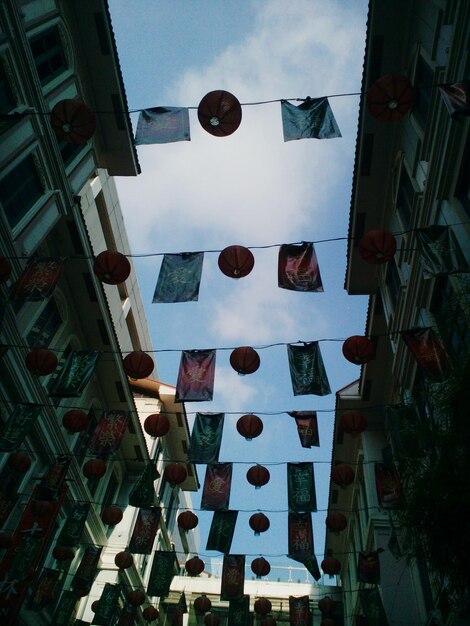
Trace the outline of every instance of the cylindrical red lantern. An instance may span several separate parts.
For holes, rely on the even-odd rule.
[[[158,619],[159,614],[158,610],[155,607],[151,606],[147,606],[143,611],[143,615],[144,619],[148,622],[154,621]]]
[[[334,614],[336,604],[335,601],[328,596],[324,596],[326,597],[318,601],[318,606],[323,616],[330,616]]]
[[[104,508],[101,514],[101,518],[104,524],[111,526],[114,526],[121,522],[123,518],[123,512],[117,505],[111,505]]]
[[[12,270],[11,265],[8,260],[4,257],[0,255],[0,284],[5,282],[10,278],[11,272]]]
[[[198,107],[198,118],[201,125],[206,131],[212,135],[219,137],[227,136],[235,132],[241,123],[242,115],[242,111],[240,103],[234,95],[224,90],[217,90],[207,93],[201,100]]]
[[[341,463],[332,467],[331,476],[331,480],[337,485],[342,487],[346,487],[351,484],[354,480],[355,476],[354,471],[351,467],[343,463]]]
[[[105,462],[101,459],[89,459],[84,465],[82,471],[85,477],[89,479],[95,479],[97,480],[103,477],[106,473],[107,468]]]
[[[138,606],[142,605],[145,601],[146,600],[146,596],[144,592],[140,590],[133,590],[128,593],[127,597],[127,601],[134,606]]]
[[[147,378],[152,372],[154,368],[154,362],[151,356],[140,350],[129,353],[123,360],[123,364],[126,375],[133,379],[138,379]]]
[[[257,352],[252,347],[246,346],[242,346],[233,350],[230,356],[230,363],[233,369],[240,375],[244,375],[251,374],[257,371],[260,365],[260,358]]]
[[[343,412],[340,418],[340,427],[342,431],[349,434],[353,436],[357,436],[364,431],[367,425],[367,420],[365,416],[358,411],[347,411]]]
[[[326,557],[321,563],[321,568],[326,574],[331,575],[338,575],[341,569],[341,564],[339,560],[334,557]]]
[[[0,533],[0,550],[7,549],[9,549],[13,543],[13,536],[7,533],[1,532]]]
[[[48,500],[34,499],[36,500],[32,500],[32,510],[35,516],[40,517],[45,517],[49,516],[52,512],[53,508],[53,503]]]
[[[234,279],[238,279],[247,276],[252,270],[254,266],[254,256],[248,248],[237,245],[233,245],[223,249],[218,258],[218,264],[219,268],[223,274]]]
[[[273,617],[269,616],[267,616],[260,620],[260,626],[276,626],[276,621]]]
[[[219,616],[213,613],[208,613],[210,614],[205,615],[204,620],[205,626],[219,626],[220,624],[220,620]]]
[[[251,563],[251,568],[253,572],[257,577],[261,577],[266,576],[270,573],[271,567],[268,561],[263,557],[256,557]]]
[[[96,128],[96,120],[94,115],[90,108],[82,101],[75,99],[63,99],[54,106],[51,113],[51,123],[57,138],[60,141],[65,141],[72,144],[85,144],[93,135]]]
[[[178,526],[185,531],[191,530],[197,527],[199,521],[198,516],[191,511],[184,511],[178,515],[177,522]]]
[[[382,76],[374,82],[368,90],[367,95],[367,106],[372,116],[381,121],[396,121],[406,114],[411,107],[414,97],[413,88],[409,80],[404,76],[390,74]]]
[[[27,369],[34,375],[39,376],[43,376],[51,374],[56,369],[58,362],[57,356],[51,350],[40,348],[33,350],[26,355],[25,362]]]
[[[210,611],[212,606],[211,600],[205,595],[201,595],[194,600],[194,608],[197,613],[202,614],[206,613]]]
[[[75,556],[75,552],[73,548],[68,546],[56,545],[53,550],[52,554],[55,559],[59,561],[65,561],[72,560]]]
[[[7,463],[9,468],[13,471],[22,474],[26,473],[30,469],[32,462],[30,456],[24,452],[14,452],[9,455]]]
[[[152,414],[147,417],[144,422],[144,431],[152,437],[162,437],[167,434],[170,428],[170,423],[168,419],[164,414],[160,413],[155,413],[157,414]]]
[[[255,513],[250,517],[249,522],[250,527],[254,531],[255,535],[259,535],[264,532],[268,530],[270,526],[270,522],[268,517],[262,513]]]
[[[134,562],[133,555],[126,551],[122,551],[117,553],[114,559],[115,565],[120,569],[127,569],[132,566]]]
[[[97,277],[104,283],[112,285],[116,285],[122,283],[129,277],[131,270],[131,266],[129,261],[126,256],[118,252],[109,250],[106,250],[97,255],[94,261],[93,270]]]
[[[181,484],[186,480],[187,476],[187,472],[186,468],[183,464],[175,463],[170,463],[165,467],[164,472],[164,477],[171,486],[175,486]]]
[[[341,512],[333,511],[327,515],[325,522],[328,529],[334,533],[338,533],[346,529],[347,525],[347,519]]]
[[[62,419],[62,423],[65,428],[69,431],[74,433],[83,432],[87,428],[89,421],[88,415],[84,411],[77,409],[72,409],[65,413]]]
[[[257,437],[262,433],[263,429],[263,423],[261,419],[257,416],[253,414],[247,414],[240,417],[237,422],[236,426],[237,430],[245,439],[249,441]]]
[[[259,489],[268,483],[270,479],[270,473],[268,469],[263,466],[259,465],[255,465],[248,469],[246,476],[248,481],[251,485],[255,486],[255,489]]]
[[[355,335],[350,337],[343,342],[342,351],[345,358],[352,363],[357,364],[364,364],[372,361],[375,357],[376,347],[375,342],[364,336],[359,336]]]
[[[197,576],[203,572],[205,565],[204,561],[198,557],[194,556],[186,561],[185,566],[187,573],[191,576]]]
[[[262,597],[257,599],[254,603],[254,611],[258,614],[263,616],[268,614],[272,609],[272,604],[269,599]]]
[[[395,255],[397,247],[396,239],[390,232],[382,230],[373,230],[366,233],[361,239],[359,243],[359,253],[362,259],[368,263],[377,265],[386,263]]]

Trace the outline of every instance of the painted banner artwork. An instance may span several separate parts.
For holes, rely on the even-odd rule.
[[[367,583],[376,584],[380,584],[380,568],[379,555],[378,551],[372,550],[374,551],[360,551],[358,557],[357,575],[359,581]]]
[[[69,514],[58,536],[57,541],[59,545],[75,547],[79,545],[81,537],[91,505],[90,502],[80,502],[75,504],[72,510]]]
[[[288,517],[288,556],[291,558],[304,564],[315,580],[319,580],[321,576],[314,550],[313,530],[311,517],[311,513],[295,513],[289,512]]]
[[[278,286],[285,289],[304,292],[323,292],[323,287],[317,259],[313,243],[309,242],[303,242],[300,244],[284,244],[280,246],[278,260]]]
[[[39,577],[35,582],[33,586],[31,596],[28,602],[28,609],[37,612],[41,611],[54,601],[60,590],[58,583],[61,571],[48,568],[43,568]]]
[[[396,508],[399,506],[401,497],[401,487],[398,473],[394,467],[381,463],[375,463],[375,477],[377,494],[380,505],[384,508]]]
[[[128,425],[130,418],[130,411],[118,410],[102,411],[102,418],[95,428],[90,438],[88,445],[88,454],[101,456],[110,454],[118,449]]]
[[[136,482],[129,495],[129,504],[134,507],[140,508],[141,507],[149,507],[153,505],[155,501],[154,481],[160,476],[153,462],[149,462]]]
[[[380,593],[376,587],[375,588],[359,589],[359,596],[363,611],[367,622],[367,626],[388,626],[388,622],[383,605]]]
[[[228,509],[230,497],[232,473],[232,463],[221,463],[219,464],[207,465],[201,501],[201,509],[206,510],[211,510],[215,511]]]
[[[459,273],[466,273],[470,271],[470,266],[460,248],[453,230],[448,226],[434,225],[424,229],[419,229],[415,231],[423,272],[426,277],[442,276]]]
[[[56,500],[58,496],[58,492],[62,489],[68,469],[71,463],[72,457],[67,455],[59,455],[43,477],[38,487],[38,494],[37,499],[42,500]]]
[[[221,444],[224,421],[224,413],[213,414],[197,413],[191,435],[188,453],[188,460],[194,463],[205,464],[218,462],[219,453]]]
[[[102,547],[100,546],[88,546],[83,553],[81,561],[76,571],[72,580],[72,586],[75,591],[79,592],[86,591],[90,591],[94,581],[98,568]]]
[[[50,296],[61,276],[63,271],[64,260],[59,257],[46,257],[35,260],[28,265],[12,288],[11,299],[23,301],[42,301]]]
[[[305,448],[310,448],[313,446],[320,446],[318,428],[317,413],[313,411],[292,411],[287,414],[295,418],[301,446]]]
[[[448,356],[441,339],[430,327],[426,328],[417,328],[403,331],[402,336],[408,348],[418,364],[428,378],[437,381],[441,381],[445,379],[447,375]]]
[[[64,591],[57,606],[52,622],[52,626],[69,626],[72,615],[74,613],[76,605],[79,599],[73,591]]]
[[[455,83],[442,86],[438,88],[450,116],[454,119],[458,119],[459,115],[467,116],[470,115],[470,80],[465,80]]]
[[[309,596],[301,596],[299,597],[289,596],[289,610],[290,626],[311,626],[312,622],[312,619],[309,602]]]
[[[250,595],[243,595],[240,599],[236,600],[232,600],[229,602],[228,619],[228,626],[249,626],[249,619]]]
[[[292,104],[285,100],[281,100],[281,109],[284,140],[285,142],[298,139],[309,138],[323,139],[341,137],[341,133],[335,119],[327,98],[308,98],[298,106]]]
[[[161,517],[161,509],[157,507],[149,507],[147,508],[140,508],[138,514],[129,544],[128,551],[135,554],[150,554],[152,550],[153,545],[159,525]]]
[[[101,355],[98,351],[71,351],[68,356],[59,374],[49,389],[49,395],[52,397],[78,397],[82,394],[94,371],[97,363]]]
[[[43,407],[35,404],[17,404],[6,425],[4,426],[0,435],[0,452],[8,452],[14,450],[21,444],[31,426],[38,418]]]
[[[103,591],[98,603],[97,609],[94,616],[93,623],[102,626],[109,626],[113,621],[114,616],[116,615],[119,607],[119,598],[121,594],[121,585],[114,585],[106,582]]]
[[[301,395],[312,394],[321,396],[330,394],[331,390],[323,362],[318,342],[312,342],[302,346],[290,344],[287,347],[290,372],[293,391],[294,395]]]
[[[171,583],[175,573],[175,569],[177,561],[175,552],[171,551],[155,551],[153,561],[148,583],[147,594],[151,596],[156,596],[160,597],[168,595]]]
[[[198,301],[199,290],[202,273],[204,254],[203,252],[189,252],[178,254],[165,254],[162,263],[152,302],[155,303],[170,303],[194,301]]]
[[[245,555],[224,555],[222,572],[221,591],[220,598],[224,601],[237,600],[242,598],[244,594],[245,564]]]
[[[210,529],[206,547],[207,550],[216,550],[226,554],[229,553],[232,542],[233,536],[238,515],[238,511],[215,511],[213,517]]]
[[[297,512],[313,512],[317,510],[314,476],[314,472],[313,463],[309,462],[303,462],[301,463],[287,463],[288,506],[290,511]]]
[[[136,145],[155,144],[160,144],[184,141],[190,141],[190,132],[189,109],[182,107],[154,107],[140,111],[136,131],[135,141]]]
[[[192,351],[183,351],[181,357],[176,387],[175,402],[185,402],[210,401],[213,399],[213,393],[215,373],[216,350],[194,350]]]

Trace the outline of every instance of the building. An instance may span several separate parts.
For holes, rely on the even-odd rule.
[[[345,287],[350,295],[366,294],[370,296],[365,336],[375,341],[375,359],[361,365],[356,382],[337,392],[332,478],[328,507],[346,516],[346,528],[340,532],[327,531],[326,551],[340,560],[346,624],[466,624],[469,616],[468,581],[458,566],[468,558],[468,531],[457,522],[463,514],[460,475],[465,475],[468,456],[468,427],[463,422],[463,401],[470,343],[468,274],[470,254],[470,144],[468,115],[450,115],[437,85],[468,81],[470,74],[469,42],[470,6],[466,1],[391,2],[370,0],[362,92],[366,93],[378,78],[385,75],[405,76],[413,86],[414,98],[410,109],[395,121],[381,121],[372,115],[364,94],[360,110],[350,216],[350,226]],[[364,260],[359,243],[365,234],[375,230],[392,232],[399,248],[373,264]],[[354,437],[343,413],[359,411],[368,421],[364,432],[358,425]],[[340,464],[350,465],[354,472],[353,484],[335,482]],[[366,563],[358,580],[358,559],[360,551],[372,551],[368,578]],[[377,579],[376,558],[380,565],[380,583]],[[454,267],[445,260],[455,255]]]

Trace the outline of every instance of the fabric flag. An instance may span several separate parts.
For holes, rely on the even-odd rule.
[[[367,621],[367,626],[388,626],[388,622],[383,605],[381,595],[376,586],[375,588],[359,589],[359,596],[363,611]]]
[[[221,589],[220,600],[225,601],[238,600],[242,598],[244,594],[245,566],[245,555],[224,555],[222,572]]]
[[[229,553],[232,542],[234,532],[238,514],[238,511],[226,510],[228,511],[215,511],[213,517],[210,529],[206,547],[207,550],[216,550],[225,554]]]
[[[217,463],[221,444],[224,421],[224,413],[212,414],[197,413],[191,435],[188,453],[188,460],[193,463],[204,464]]]
[[[341,137],[341,133],[335,119],[327,98],[308,98],[298,106],[292,104],[285,100],[281,100],[281,109],[284,139],[285,142],[298,139],[311,138],[323,139]]]
[[[448,356],[440,337],[429,327],[427,328],[417,328],[403,331],[402,336],[408,348],[417,362],[424,372],[427,377],[435,381],[441,381],[445,379],[447,375]]]
[[[375,550],[370,551],[360,551],[358,557],[357,576],[359,581],[372,584],[380,584],[380,571],[379,552]]]
[[[66,546],[75,547],[79,545],[82,534],[90,508],[90,502],[79,502],[74,504],[74,506],[67,518],[61,530],[57,539],[57,544]]]
[[[290,511],[299,512],[313,512],[317,510],[316,495],[315,490],[313,462],[303,462],[301,463],[287,463],[288,506]]]
[[[427,228],[416,230],[416,234],[417,242],[423,268],[424,277],[440,276],[459,273],[466,273],[470,271],[470,267],[461,250],[453,231],[449,226],[434,225]]]
[[[153,561],[148,583],[147,592],[148,596],[156,596],[160,597],[168,595],[172,580],[175,574],[176,560],[176,553],[172,551],[155,551]]]
[[[129,544],[128,551],[135,554],[150,554],[152,550],[153,545],[159,525],[161,517],[161,509],[158,507],[149,507],[147,508],[140,508],[138,514]]]
[[[40,484],[38,486],[38,499],[56,501],[58,496],[58,493],[64,485],[65,478],[72,459],[72,457],[68,455],[59,455],[41,480]]]
[[[165,254],[162,263],[152,302],[155,303],[172,303],[193,301],[197,301],[198,299],[204,256],[204,252],[197,252],[191,253],[172,254]]]
[[[232,600],[229,602],[228,619],[227,626],[246,626],[250,625],[249,618],[250,595],[243,595],[240,599],[236,600]]]
[[[80,563],[76,571],[72,580],[72,586],[75,591],[82,590],[90,591],[94,581],[98,568],[101,552],[103,548],[100,546],[88,546],[84,552]]]
[[[401,487],[399,478],[396,469],[385,464],[376,462],[375,465],[375,478],[378,500],[381,507],[388,509],[397,508],[400,502],[401,492]]]
[[[319,580],[321,576],[316,557],[314,553],[314,546],[312,522],[310,513],[301,513],[301,514],[289,512],[288,517],[288,556],[291,558],[304,564],[315,580]]]
[[[136,145],[155,144],[169,143],[183,141],[190,141],[190,131],[189,112],[187,108],[169,107],[153,107],[155,108],[145,109],[140,112],[136,130],[136,136],[135,141]]]
[[[129,602],[125,602],[123,607],[120,612],[119,619],[116,626],[134,626],[137,615],[138,607]]]
[[[318,263],[313,243],[309,242],[303,242],[300,244],[284,244],[280,246],[278,260],[278,286],[285,289],[304,292],[324,292]]]
[[[39,577],[35,582],[33,586],[31,596],[28,602],[27,609],[37,612],[41,611],[46,608],[47,605],[53,602],[59,592],[58,582],[61,572],[60,570],[55,570],[48,568],[43,568]]]
[[[449,113],[452,118],[455,119],[460,115],[470,116],[470,80],[465,80],[460,82],[439,87],[439,91]]]
[[[52,622],[52,626],[69,626],[73,614],[77,603],[79,599],[75,593],[67,590],[63,592],[56,609]],[[94,622],[97,624],[100,622]]]
[[[216,511],[228,509],[230,497],[232,473],[232,463],[220,463],[207,465],[201,501],[201,510],[211,510]]]
[[[90,379],[93,374],[96,365],[101,355],[99,351],[71,351],[66,360],[57,377],[54,381],[49,391],[49,395],[53,397],[79,397],[83,392]]]
[[[12,288],[11,299],[19,301],[40,301],[44,300],[50,296],[58,282],[63,272],[64,259],[57,257],[45,257],[33,261],[28,265]]]
[[[296,423],[299,436],[302,447],[309,448],[320,445],[319,440],[317,413],[313,411],[293,411],[288,413],[290,416],[295,418]]]
[[[109,626],[113,621],[114,616],[116,615],[119,607],[119,600],[121,593],[121,585],[114,585],[106,582],[103,591],[98,603],[97,609],[94,616],[93,623],[102,626]]]
[[[129,495],[129,505],[139,508],[140,507],[149,507],[153,505],[155,500],[154,481],[160,476],[153,462],[149,462],[136,482]]]
[[[311,626],[312,622],[312,619],[309,602],[309,596],[303,596],[299,597],[289,596],[289,610],[290,626]]]
[[[130,411],[118,410],[102,411],[102,417],[91,435],[88,445],[88,453],[92,455],[103,456],[110,454],[118,449],[128,425],[130,418]]]
[[[210,401],[213,399],[213,393],[215,373],[216,350],[193,350],[182,352],[177,381],[175,399],[176,402],[187,402]]]
[[[9,452],[18,448],[22,442],[28,431],[39,416],[42,408],[40,405],[32,404],[17,404],[7,423],[2,429],[0,436],[0,452]]]
[[[323,362],[318,342],[311,342],[302,346],[289,344],[287,347],[290,372],[293,390],[294,395],[305,395],[310,394],[322,396],[330,394],[331,390]]]

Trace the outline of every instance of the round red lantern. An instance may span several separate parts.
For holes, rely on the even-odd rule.
[[[276,621],[273,617],[269,616],[267,616],[262,619],[261,618],[260,626],[276,626]]]
[[[185,566],[187,573],[191,576],[197,576],[203,572],[205,565],[204,561],[198,557],[194,556],[186,561]]]
[[[395,237],[390,232],[382,230],[373,230],[366,233],[359,242],[359,253],[362,259],[368,263],[377,265],[387,263],[395,254],[397,249],[397,245]]]
[[[221,90],[216,90],[208,93],[201,100],[198,107],[198,118],[201,125],[206,131],[212,135],[219,137],[227,136],[235,132],[241,123],[242,115],[242,111],[240,103],[236,97],[227,91]]]
[[[347,411],[343,412],[340,418],[340,427],[342,431],[349,434],[353,436],[357,436],[364,431],[367,425],[367,420],[365,416],[361,413],[357,411]]]
[[[326,557],[321,563],[321,568],[323,572],[329,575],[335,575],[339,574],[341,568],[341,564],[339,560],[334,557]]]
[[[99,603],[99,600],[96,600],[92,602],[91,607],[90,607],[93,612],[97,612]]]
[[[270,573],[271,567],[268,561],[263,557],[256,557],[251,563],[251,568],[253,572],[258,578],[261,577],[266,576]]]
[[[84,411],[77,409],[72,409],[64,414],[62,421],[63,426],[69,431],[74,433],[83,432],[87,428],[89,421],[88,415]]]
[[[40,348],[33,350],[26,355],[25,362],[27,368],[33,375],[40,376],[48,375],[56,369],[58,362],[56,355],[51,350]]]
[[[82,471],[85,477],[89,479],[93,479],[97,480],[103,477],[106,473],[107,468],[105,462],[101,459],[97,458],[88,460],[84,465]]]
[[[256,350],[248,346],[242,346],[233,350],[230,356],[230,363],[233,369],[240,375],[244,375],[251,374],[257,371],[260,365],[260,358]]]
[[[199,521],[198,516],[191,511],[184,511],[178,515],[177,522],[178,526],[185,531],[191,530],[197,527]]]
[[[328,529],[334,533],[338,533],[346,529],[347,525],[347,518],[343,514],[336,511],[333,511],[327,515],[325,522]]]
[[[123,360],[123,364],[126,375],[133,379],[138,379],[147,378],[152,372],[154,368],[154,362],[151,356],[140,350],[129,353]]]
[[[59,561],[65,561],[72,560],[75,556],[75,552],[72,547],[59,545],[56,545],[53,550],[52,554],[55,559]]]
[[[240,417],[237,422],[236,426],[238,433],[244,437],[247,441],[251,441],[254,438],[258,437],[262,433],[263,429],[263,423],[261,419],[257,416],[253,414],[247,414]]]
[[[127,596],[127,600],[130,604],[134,606],[138,606],[142,605],[145,601],[146,600],[146,596],[144,592],[140,590],[133,590],[129,592]]]
[[[171,486],[175,486],[181,484],[186,480],[187,476],[187,471],[185,466],[181,464],[175,463],[170,463],[165,467],[164,472],[164,477]]]
[[[236,279],[242,278],[248,275],[252,270],[254,266],[254,256],[248,248],[237,245],[233,245],[223,249],[218,258],[218,264],[219,268],[224,275]]]
[[[117,553],[114,559],[115,565],[120,569],[127,569],[132,566],[134,562],[133,555],[126,551],[122,551]]]
[[[13,536],[7,533],[1,532],[0,535],[0,550],[8,549],[12,546],[13,542]]]
[[[152,437],[161,437],[167,434],[170,428],[170,423],[168,419],[164,414],[160,413],[155,413],[157,414],[152,414],[147,417],[144,422],[144,431]]]
[[[115,285],[122,283],[129,277],[131,270],[131,266],[129,261],[126,256],[118,252],[109,250],[105,250],[95,257],[93,268],[94,272],[99,279],[106,284]]]
[[[8,460],[8,466],[11,470],[20,474],[26,473],[30,468],[32,463],[31,459],[27,453],[21,452],[14,452],[9,455]]]
[[[268,469],[260,465],[256,465],[248,469],[246,476],[248,481],[251,485],[255,486],[255,489],[259,489],[268,483],[270,479],[270,473]]]
[[[12,270],[11,265],[8,260],[4,257],[0,255],[0,284],[5,282],[10,278],[11,272]]]
[[[335,484],[344,488],[351,484],[354,480],[355,476],[354,471],[351,467],[345,464],[341,463],[332,467],[331,475],[331,479]]]
[[[328,596],[324,596],[326,597],[318,601],[318,607],[321,612],[323,616],[330,616],[334,614],[336,602]]]
[[[53,108],[51,114],[51,123],[57,138],[60,141],[65,141],[72,144],[84,144],[93,136],[96,126],[96,120],[94,115],[90,108],[82,101],[75,99],[65,99],[58,102]]]
[[[206,626],[219,626],[220,622],[220,620],[219,616],[213,613],[210,613],[204,617],[204,622]]]
[[[197,613],[202,614],[206,613],[210,611],[212,606],[211,600],[205,595],[201,595],[194,600],[194,608]]]
[[[268,517],[262,513],[256,513],[251,516],[249,520],[249,524],[255,535],[258,536],[262,533],[267,531],[270,526],[270,522]]]
[[[351,336],[343,342],[342,351],[345,358],[352,363],[357,364],[364,364],[372,361],[375,357],[375,353],[376,349],[375,342],[364,336]]]
[[[34,499],[36,500],[32,500],[32,510],[35,516],[40,517],[46,517],[52,514],[53,506],[52,501],[46,500]]]
[[[262,597],[257,599],[254,603],[254,611],[258,614],[263,616],[268,614],[272,609],[272,604],[269,599]]]
[[[370,113],[377,119],[381,121],[394,121],[399,119],[407,113],[413,102],[413,88],[409,80],[404,76],[390,74],[382,76],[374,82],[368,90],[367,95],[367,105]]]
[[[158,619],[159,614],[158,610],[155,607],[151,606],[147,606],[143,611],[143,615],[144,619],[148,622],[154,621]]]
[[[101,518],[103,523],[109,526],[114,526],[121,522],[123,518],[123,512],[117,505],[111,505],[104,508],[101,514]]]

